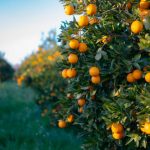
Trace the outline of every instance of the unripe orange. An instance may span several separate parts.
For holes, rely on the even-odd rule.
[[[68,6],[65,6],[65,14],[68,15],[73,15],[75,11],[74,12],[74,7],[70,5],[66,5]]]
[[[88,17],[84,15],[85,16],[80,16],[78,21],[78,25],[81,27],[87,26],[89,22],[89,21]]]
[[[148,72],[145,76],[145,80],[146,82],[150,83],[150,72]]]
[[[63,120],[59,120],[58,123],[58,127],[61,128],[65,128],[66,126],[66,122]]]
[[[123,138],[124,137],[124,133],[122,132],[120,133],[113,133],[112,136],[114,139],[118,140]]]
[[[135,78],[134,78],[132,73],[129,73],[127,76],[127,81],[130,83],[132,83],[136,81]]]
[[[99,84],[101,80],[100,77],[101,76],[92,76],[91,81],[93,84]]]
[[[78,104],[81,108],[82,107],[85,105],[86,101],[85,99],[81,98],[78,100]]]
[[[74,120],[74,114],[73,116],[72,114],[68,116],[67,121],[67,122],[72,123]]]
[[[77,74],[77,73],[76,69],[67,69],[67,77],[72,78],[74,78]]]
[[[138,80],[142,78],[142,71],[137,69],[135,70],[134,70],[132,74],[134,79]]]
[[[90,4],[86,7],[86,11],[87,15],[95,15],[97,11],[97,6],[94,4]]]
[[[86,52],[88,47],[87,46],[85,43],[80,43],[79,46],[79,52],[83,53]]]
[[[75,54],[71,53],[68,57],[68,59],[69,63],[74,64],[76,64],[78,61],[78,56]]]
[[[100,73],[100,71],[98,67],[94,66],[90,68],[89,71],[90,76],[98,76]]]
[[[62,72],[62,76],[63,78],[67,78],[68,77],[67,74],[67,69],[64,69]]]
[[[111,125],[111,129],[113,133],[119,133],[123,132],[124,128],[123,130],[123,125],[120,123],[114,123]]]
[[[143,23],[137,20],[133,22],[132,21],[131,27],[131,31],[135,34],[136,34],[140,33],[143,29]]]
[[[70,40],[69,44],[70,48],[75,49],[77,49],[79,46],[79,41],[75,39],[71,39],[73,40]]]

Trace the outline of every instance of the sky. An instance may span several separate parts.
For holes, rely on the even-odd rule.
[[[62,3],[59,2],[59,0],[0,0],[0,51],[4,52],[5,54],[5,58],[13,65],[21,63],[24,59],[24,58],[30,54],[34,51],[36,51],[41,41],[41,34],[43,31],[46,35],[50,29],[55,29],[55,27],[59,33],[59,28],[62,20],[71,20],[70,15],[69,17],[64,14],[64,9]]]

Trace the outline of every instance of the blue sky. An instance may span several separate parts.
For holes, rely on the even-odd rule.
[[[26,56],[37,50],[38,45],[40,44],[41,34],[43,31],[46,35],[50,29],[52,29],[56,28],[58,32],[61,22],[62,21],[71,19],[71,17],[69,17],[64,14],[64,10],[63,5],[58,1],[60,0],[0,0],[0,51],[6,52],[5,53],[5,57],[10,63],[15,64],[20,63],[24,58]]]

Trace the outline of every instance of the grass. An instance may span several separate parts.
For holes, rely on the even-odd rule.
[[[79,139],[71,132],[66,131],[62,129],[54,128],[47,128],[43,120],[40,116],[38,109],[33,101],[35,94],[31,89],[23,88],[18,88],[15,83],[11,82],[6,82],[8,83],[0,83],[0,150],[80,150],[80,146],[81,144],[80,139]]]

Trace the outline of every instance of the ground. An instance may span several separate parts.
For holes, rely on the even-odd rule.
[[[5,83],[0,83],[0,150],[77,150],[81,149],[79,148],[81,144],[80,142],[81,140],[76,137],[71,131],[66,131],[63,129],[53,128],[44,122],[44,119],[40,117],[40,114],[38,108],[34,102],[34,97],[36,94],[30,89],[24,88],[20,88],[13,82],[9,82]]]

